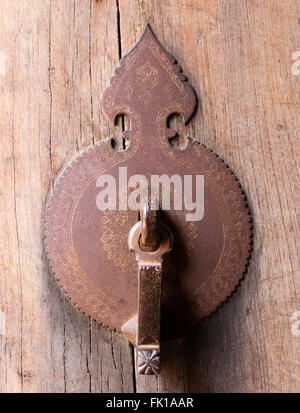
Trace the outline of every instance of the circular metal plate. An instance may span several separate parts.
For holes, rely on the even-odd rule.
[[[101,174],[111,174],[118,181],[119,167],[127,167],[128,177],[141,173],[150,180],[150,175],[204,175],[204,218],[199,221],[189,222],[185,220],[185,211],[163,211],[163,219],[174,232],[174,249],[167,259],[163,280],[162,301],[165,324],[173,331],[166,332],[165,336],[178,336],[184,328],[192,325],[215,310],[233,291],[242,277],[248,261],[251,242],[251,231],[250,218],[243,191],[231,171],[218,156],[197,142],[190,142],[187,148],[182,151],[172,148],[163,136],[155,147],[146,145],[142,139],[133,139],[127,151],[116,152],[108,142],[94,147],[76,159],[65,171],[58,181],[47,207],[45,229],[45,247],[51,268],[63,289],[75,304],[88,315],[99,322],[119,331],[122,325],[137,312],[137,266],[134,253],[129,251],[127,241],[129,231],[139,217],[136,211],[128,210],[100,211],[95,204],[99,189],[95,183]]]
[[[162,331],[165,337],[181,335],[184,330],[212,312],[231,294],[244,273],[249,256],[251,231],[250,219],[243,192],[229,168],[213,153],[198,143],[190,143],[185,150],[178,150],[170,146],[168,139],[175,135],[168,125],[168,120],[171,114],[180,114],[185,124],[191,117],[196,107],[196,95],[174,58],[162,48],[148,25],[144,34],[132,50],[123,58],[102,98],[103,109],[112,124],[119,114],[126,114],[130,120],[130,129],[124,134],[131,144],[126,151],[116,152],[108,142],[95,147],[75,160],[59,179],[47,208],[45,235],[46,250],[52,270],[63,288],[75,304],[91,317],[103,324],[120,331],[122,325],[134,316],[137,310],[137,266],[134,253],[129,252],[127,242],[128,233],[137,220],[137,212],[129,210],[100,211],[96,205],[98,176],[105,174],[112,175],[120,187],[117,192],[127,191],[125,184],[121,184],[118,178],[120,167],[127,167],[127,175],[143,174],[150,182],[150,175],[178,175],[183,179],[184,175],[204,175],[204,216],[202,220],[191,222],[185,220],[186,211],[173,209],[165,211],[162,218],[174,234],[174,248],[166,261],[162,287],[163,321]]]

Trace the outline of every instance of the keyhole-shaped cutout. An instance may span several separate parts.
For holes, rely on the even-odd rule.
[[[114,124],[114,138],[111,139],[111,144],[113,148],[117,151],[123,151],[127,150],[130,144],[130,141],[128,137],[130,129],[130,120],[127,114],[123,113],[116,116]]]
[[[187,133],[184,121],[181,115],[176,113],[173,113],[168,117],[167,122],[167,126],[170,131],[169,140],[170,145],[174,148],[178,150],[185,150],[188,145],[188,140]]]

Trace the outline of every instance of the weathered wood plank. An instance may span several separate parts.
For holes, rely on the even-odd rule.
[[[296,291],[296,281],[299,287],[299,153],[299,87],[300,77],[293,76],[291,70],[291,57],[294,51],[299,50],[300,39],[299,22],[299,3],[295,0],[263,2],[234,0],[206,1],[198,0],[162,1],[156,0],[142,1],[120,0],[120,13],[122,49],[125,54],[141,34],[146,23],[150,22],[160,41],[177,59],[201,99],[197,114],[186,129],[186,133],[206,144],[220,155],[232,168],[246,191],[254,221],[254,252],[247,276],[234,296],[218,312],[200,325],[183,346],[184,359],[180,351],[176,352],[178,375],[185,371],[184,377],[174,383],[175,369],[163,371],[159,379],[151,377],[137,377],[137,391],[182,391],[212,391],[274,392],[299,391],[299,377],[296,372],[299,367],[299,336],[292,334],[292,315],[300,306]]]
[[[124,339],[92,323],[63,297],[45,263],[42,242],[42,219],[47,191],[57,172],[84,147],[108,136],[108,125],[100,109],[99,96],[119,58],[117,23],[117,10],[115,2],[77,1],[49,1],[28,0],[21,2],[0,1],[1,73],[0,77],[1,97],[1,200],[1,274],[0,291],[1,295],[0,368],[1,373],[0,392],[88,392],[93,391],[120,392],[133,390],[131,350]]]

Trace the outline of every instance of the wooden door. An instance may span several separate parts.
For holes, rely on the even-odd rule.
[[[299,284],[299,201],[300,53],[300,4],[298,0],[36,0],[14,1],[0,0],[0,156],[1,266],[0,287],[0,392],[299,392],[300,321]],[[120,58],[136,43],[149,21],[161,43],[180,63],[197,93],[200,102],[197,113],[183,133],[198,139],[215,151],[230,165],[246,191],[254,221],[254,250],[248,272],[235,293],[220,310],[196,328],[193,335],[184,341],[170,343],[166,362],[160,377],[135,375],[132,349],[124,338],[92,322],[65,298],[48,270],[43,250],[42,233],[43,213],[48,190],[60,169],[77,154],[89,146],[111,137],[112,131],[101,109],[100,96]]]

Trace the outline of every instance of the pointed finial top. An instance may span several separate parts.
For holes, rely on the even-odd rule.
[[[176,113],[182,115],[185,122],[189,120],[195,110],[196,102],[196,96],[193,88],[189,85],[185,76],[177,64],[175,59],[169,53],[165,51],[153,32],[148,22],[141,37],[133,48],[121,59],[120,64],[110,81],[111,85],[103,94],[103,108],[109,119],[113,122],[118,115],[122,113],[124,114],[137,113],[141,116],[143,122],[155,124],[159,116],[163,113],[166,120],[171,114]]]

